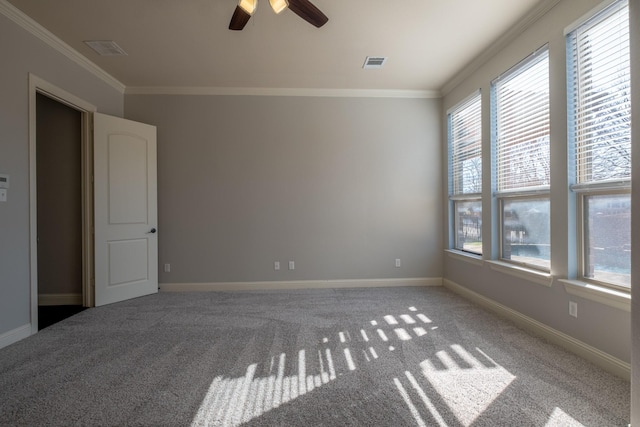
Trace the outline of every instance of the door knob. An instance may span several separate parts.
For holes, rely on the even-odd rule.
[[[152,234],[156,233],[157,229],[156,231],[156,228],[150,228],[152,229],[148,232]]]

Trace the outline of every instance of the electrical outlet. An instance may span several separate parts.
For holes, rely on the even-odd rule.
[[[401,259],[395,259],[395,266],[396,268],[400,268],[401,266]]]
[[[278,271],[279,269],[280,271],[280,263],[279,261],[275,261],[274,264],[274,270]]]
[[[171,272],[171,265],[169,263],[165,263],[164,266],[164,272],[167,273]]]
[[[289,270],[295,270],[295,262],[293,261],[289,261],[288,268],[289,266]]]
[[[569,315],[576,318],[578,317],[577,311],[578,309],[577,303],[572,301],[570,301],[569,304]]]

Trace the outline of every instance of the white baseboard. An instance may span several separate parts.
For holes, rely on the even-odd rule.
[[[31,335],[31,324],[26,324],[0,335],[0,348],[6,347]]]
[[[82,305],[83,302],[81,293],[68,293],[64,294],[38,294],[38,305],[46,306],[65,305]]]
[[[442,286],[442,278],[399,278],[397,279],[363,279],[341,280],[315,280],[293,281],[271,281],[249,282],[229,282],[199,283],[161,283],[159,286],[161,291],[175,292],[178,291],[229,291],[252,290],[281,290],[304,289],[317,289],[379,287],[401,287],[414,286],[418,287],[433,286]]]
[[[631,365],[598,349],[555,329],[484,296],[477,293],[448,279],[443,279],[443,285],[447,288],[476,303],[494,312],[507,318],[526,330],[532,333],[542,337],[589,361],[611,373],[619,377],[630,380],[631,372]]]

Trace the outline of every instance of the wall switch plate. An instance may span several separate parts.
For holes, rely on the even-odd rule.
[[[164,272],[167,273],[171,272],[171,267],[169,263],[165,263],[164,266]]]
[[[0,188],[4,188],[8,189],[9,187],[9,175],[7,174],[0,174]]]
[[[395,266],[396,268],[400,268],[401,266],[401,259],[395,259]]]
[[[274,264],[274,270],[280,270],[280,263],[279,261],[275,261]]]
[[[570,301],[569,304],[569,312],[570,316],[577,318],[577,303],[572,301]]]
[[[288,267],[289,265],[289,270],[295,270],[295,262],[293,261],[289,261]]]
[[[6,202],[7,200],[7,190],[4,188],[0,188],[0,202]]]

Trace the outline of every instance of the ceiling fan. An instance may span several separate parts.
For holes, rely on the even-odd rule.
[[[278,14],[288,7],[292,11],[300,17],[314,26],[319,28],[325,24],[328,20],[327,16],[308,0],[269,0],[270,5],[276,14]],[[243,29],[253,14],[257,6],[257,0],[239,0],[230,22],[229,29],[238,31]]]

